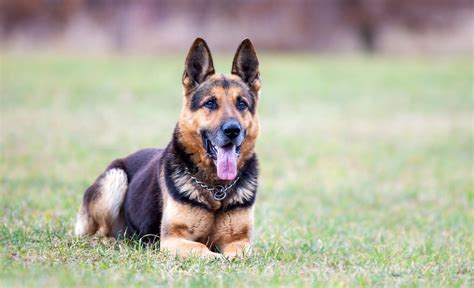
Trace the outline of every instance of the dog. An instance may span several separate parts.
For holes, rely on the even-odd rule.
[[[143,149],[124,158],[114,160],[86,191],[76,221],[75,232],[76,236],[95,235],[120,238],[131,234],[148,243],[159,239],[160,250],[184,257],[195,255],[214,257],[221,256],[235,257],[249,252],[253,227],[253,214],[258,182],[258,163],[255,146],[259,131],[257,108],[261,85],[258,60],[255,48],[249,39],[242,40],[234,57],[230,74],[217,74],[214,69],[211,53],[207,43],[198,37],[193,43],[186,57],[182,83],[184,88],[182,109],[170,142],[164,149]]]

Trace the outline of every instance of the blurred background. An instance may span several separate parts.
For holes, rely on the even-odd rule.
[[[123,52],[152,53],[187,48],[191,40],[198,35],[211,40],[214,50],[227,51],[235,49],[237,39],[249,37],[255,41],[260,50],[283,51],[303,51],[348,52],[356,51],[389,53],[470,53],[472,49],[474,26],[473,3],[469,0],[252,0],[176,0],[139,0],[135,1],[121,0],[0,0],[0,38],[3,48],[27,50],[34,49],[74,50],[82,53],[109,52]]]

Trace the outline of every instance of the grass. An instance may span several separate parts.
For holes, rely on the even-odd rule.
[[[256,211],[255,254],[245,259],[230,261],[179,260],[161,253],[154,247],[144,247],[134,242],[90,238],[77,239],[72,236],[73,223],[84,190],[112,159],[126,155],[140,148],[166,146],[180,110],[182,57],[99,57],[2,54],[1,59],[1,117],[0,286],[6,286],[234,286],[463,286],[473,286],[474,177],[473,74],[471,59],[401,59],[353,57],[317,57],[309,55],[261,55],[263,88],[259,110],[262,130],[257,149],[261,162],[261,176]],[[217,57],[219,71],[230,71],[230,57]]]

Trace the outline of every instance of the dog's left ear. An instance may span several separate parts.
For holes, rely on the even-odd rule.
[[[185,63],[185,69],[183,75],[182,82],[186,89],[191,89],[197,86],[201,83],[205,81],[207,78],[215,73],[213,62],[210,50],[206,42],[201,38],[196,38],[191,47],[187,55]]]
[[[260,83],[259,62],[256,53],[256,51],[251,41],[247,38],[242,41],[238,48],[234,57],[231,73],[238,76],[252,89],[258,92],[260,88]]]

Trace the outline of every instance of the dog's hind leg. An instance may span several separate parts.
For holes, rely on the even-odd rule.
[[[127,176],[124,170],[117,168],[113,168],[106,171],[97,179],[95,183],[86,190],[83,201],[78,214],[76,223],[75,232],[76,236],[91,235],[96,233],[101,236],[107,236],[116,237],[125,232],[126,226],[121,210],[128,185]]]

